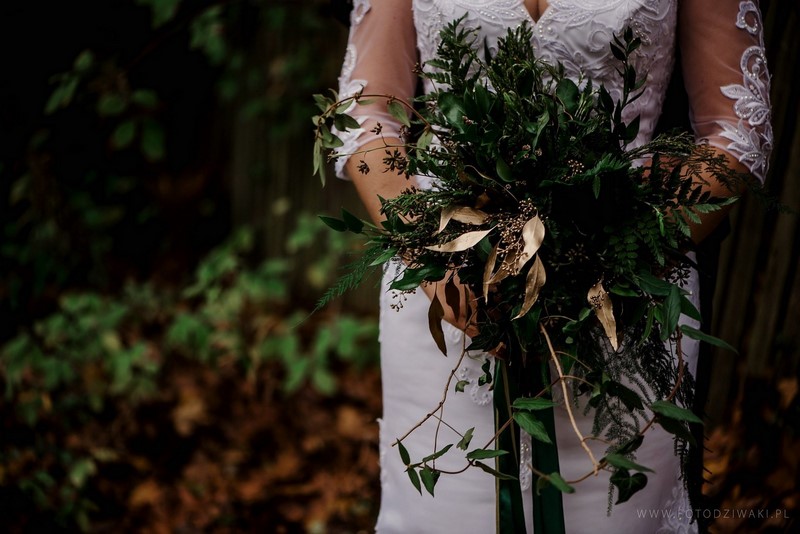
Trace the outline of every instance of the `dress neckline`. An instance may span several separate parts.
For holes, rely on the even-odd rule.
[[[526,16],[531,25],[535,27],[542,21],[551,9],[552,5],[553,5],[552,1],[548,1],[546,8],[540,12],[538,18],[535,19],[525,4],[524,0],[519,0],[520,5]]]

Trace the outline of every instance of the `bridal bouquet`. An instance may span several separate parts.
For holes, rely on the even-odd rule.
[[[680,314],[700,318],[681,286],[689,272],[690,224],[700,222],[699,216],[732,202],[732,198],[713,198],[704,189],[703,172],[732,187],[739,178],[709,149],[681,133],[662,135],[643,145],[630,147],[638,132],[638,117],[625,123],[622,111],[641,94],[643,83],[629,60],[641,42],[628,30],[610,44],[622,82],[621,96],[615,100],[604,87],[568,79],[561,66],[544,63],[533,55],[530,27],[511,29],[492,58],[475,40],[474,33],[454,22],[443,31],[437,56],[420,75],[433,81],[438,90],[408,103],[387,95],[317,96],[315,169],[324,179],[325,159],[346,156],[335,151],[343,145],[335,132],[360,127],[347,113],[349,106],[386,98],[388,110],[405,127],[401,146],[385,145],[384,172],[435,178],[431,189],[410,188],[395,198],[381,200],[385,220],[379,228],[344,211],[341,219],[322,217],[334,230],[361,233],[367,238],[365,253],[323,298],[321,305],[361,281],[366,272],[397,256],[407,265],[390,287],[399,291],[413,291],[421,284],[442,284],[444,299],[433,297],[429,313],[430,332],[442,352],[446,351],[441,323],[445,304],[456,310],[467,301],[469,320],[480,331],[467,349],[493,351],[497,366],[485,365],[482,383],[492,383],[499,415],[497,443],[488,448],[470,448],[471,430],[466,430],[460,443],[448,445],[419,460],[412,459],[399,439],[397,445],[413,484],[432,493],[438,476],[435,459],[464,449],[467,466],[481,468],[505,480],[518,476],[512,454],[519,427],[533,437],[535,449],[532,471],[537,476],[537,493],[549,486],[568,494],[578,481],[567,481],[558,473],[552,410],[566,410],[574,424],[574,411],[590,406],[594,415],[593,436],[585,436],[572,424],[587,453],[587,475],[609,469],[619,503],[645,486],[648,467],[635,462],[635,452],[654,423],[676,436],[679,452],[693,439],[687,424],[702,422],[689,409],[693,380],[684,366],[680,347],[683,336],[723,345],[722,341],[679,323]],[[606,456],[597,459],[585,442],[596,437],[609,444]],[[455,381],[449,387],[454,395],[465,386]],[[551,394],[556,388],[560,394],[558,403]]]

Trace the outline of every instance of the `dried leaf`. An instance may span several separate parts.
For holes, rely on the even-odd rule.
[[[541,246],[545,236],[545,227],[538,215],[527,221],[522,230],[522,237],[524,241],[524,247],[522,252],[516,260],[514,271],[515,274],[520,272],[527,262],[534,256]]]
[[[546,273],[541,260],[537,254],[534,262],[529,271],[526,280],[526,285],[525,298],[519,314],[513,319],[517,319],[525,315],[535,303],[538,298],[541,289],[544,285],[546,281]]]
[[[452,276],[445,285],[445,300],[447,304],[453,311],[454,317],[459,317],[461,313],[461,293]]]
[[[488,301],[488,289],[492,279],[493,275],[493,271],[496,263],[499,246],[499,241],[492,249],[487,259],[484,271],[483,284],[483,295],[487,303]]]
[[[442,353],[447,357],[447,350],[442,325],[442,320],[444,316],[444,312],[443,307],[437,295],[435,294],[431,302],[428,313],[429,328],[432,336],[437,346]]]
[[[480,210],[464,206],[451,206],[443,208],[440,217],[439,229],[433,234],[435,235],[443,231],[447,224],[452,220],[472,225],[480,225],[485,223],[488,218],[488,214]]]
[[[475,225],[480,225],[485,223],[488,219],[488,214],[478,209],[467,207],[456,207],[452,215],[452,219],[466,224]]]
[[[588,291],[587,298],[588,301],[601,323],[613,349],[618,350],[618,342],[616,330],[616,324],[613,312],[613,306],[610,296],[603,287],[601,280]]]
[[[466,250],[477,244],[482,239],[491,232],[491,229],[479,231],[467,232],[454,239],[443,244],[425,247],[426,249],[439,252],[458,252]]]

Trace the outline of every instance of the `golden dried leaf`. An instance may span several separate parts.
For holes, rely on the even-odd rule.
[[[535,303],[538,298],[541,288],[546,284],[546,273],[542,262],[538,254],[526,277],[526,285],[525,298],[519,314],[513,319],[517,319],[525,315]]]
[[[433,234],[435,235],[443,231],[451,219],[455,211],[456,207],[447,207],[442,209],[440,216],[440,221],[438,230]]]
[[[601,323],[613,349],[618,350],[618,342],[616,330],[616,324],[613,312],[613,305],[610,296],[603,287],[601,280],[590,289],[587,295],[587,300],[597,316]]]
[[[480,225],[485,223],[488,218],[488,214],[480,210],[464,206],[450,206],[442,209],[440,216],[439,229],[433,234],[435,235],[443,231],[446,226],[452,220],[472,225]]]
[[[434,294],[428,313],[429,328],[432,336],[437,346],[442,353],[447,357],[447,350],[442,325],[442,320],[444,316],[444,312],[443,307],[438,297],[438,295]]]
[[[478,209],[467,207],[456,207],[452,215],[452,219],[466,224],[475,225],[480,225],[485,223],[488,218],[488,214]]]
[[[519,273],[524,266],[534,256],[541,246],[545,236],[545,227],[538,215],[527,221],[522,230],[522,237],[524,241],[524,247],[522,252],[517,259],[514,272]]]
[[[493,271],[496,263],[499,246],[499,241],[492,249],[487,259],[484,271],[483,282],[483,294],[486,301],[488,302],[488,289],[493,275]]]
[[[482,239],[491,232],[491,229],[479,231],[467,232],[454,239],[443,244],[424,247],[429,250],[441,252],[457,252],[466,250],[477,244]]]

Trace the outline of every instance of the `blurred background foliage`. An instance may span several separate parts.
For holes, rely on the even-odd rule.
[[[377,416],[380,412],[375,287],[367,287],[309,318],[310,309],[359,244],[325,229],[316,214],[359,205],[347,184],[329,183],[324,192],[310,174],[312,94],[335,86],[347,30],[348,2],[324,0],[136,0],[69,2],[34,0],[0,6],[0,434],[0,512],[9,531],[199,531],[352,532],[372,530],[377,505]],[[797,368],[800,236],[795,218],[779,218],[748,202],[733,217],[733,234],[723,251],[715,330],[745,349],[739,362],[717,354],[718,379],[712,384],[711,415],[727,431],[714,434],[716,479],[709,492],[719,505],[747,497],[751,506],[796,507],[798,485],[797,446]],[[784,203],[798,206],[798,34],[798,3],[764,2],[774,80],[777,153],[771,184]],[[758,243],[757,253],[741,258],[740,243]],[[768,428],[757,436],[743,429]]]

